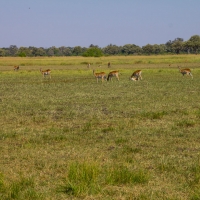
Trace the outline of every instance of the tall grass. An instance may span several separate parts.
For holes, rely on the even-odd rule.
[[[41,193],[38,193],[35,187],[35,183],[33,178],[32,177],[24,178],[26,177],[21,177],[17,180],[10,182],[6,182],[4,179],[2,174],[1,173],[0,180],[0,198],[3,200],[15,199],[20,200],[25,199],[29,200],[34,199],[43,199],[43,197]]]
[[[89,163],[85,163],[87,162],[82,163],[74,162],[76,163],[71,163],[68,170],[67,177],[64,181],[64,183],[59,187],[58,191],[63,192],[70,196],[74,196],[81,197],[85,196],[98,194],[102,193],[105,189],[105,185],[116,185],[116,186],[132,184],[138,184],[147,183],[149,180],[148,173],[143,170],[131,170],[126,167],[122,165],[112,166],[114,165],[108,166],[98,166],[97,164]]]
[[[87,66],[88,63],[91,63],[91,66],[99,66],[99,65],[108,67],[107,66],[108,62],[111,62],[111,67],[117,65],[131,65],[135,64],[139,65],[143,64],[167,64],[167,66],[175,64],[198,64],[200,61],[200,56],[198,55],[160,55],[156,56],[113,56],[96,58],[92,57],[82,57],[78,56],[62,57],[27,57],[23,58],[19,57],[1,57],[0,60],[0,66],[13,66],[18,65],[22,68],[25,66],[32,66],[30,67],[39,66],[60,66],[60,67],[64,66],[68,66],[72,68],[75,66]]]
[[[75,196],[79,196],[95,194],[99,192],[100,192],[100,188],[98,184],[98,180],[99,172],[98,166],[95,165],[90,163],[79,163],[78,162],[70,164],[68,173],[65,185],[64,185],[60,188],[62,189],[61,191],[65,192],[67,194]]]

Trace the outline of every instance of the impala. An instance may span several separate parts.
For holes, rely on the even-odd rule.
[[[178,67],[180,72],[184,77],[185,73],[186,75],[190,75],[193,79],[193,76],[190,69],[189,68],[181,69],[179,65]]]
[[[142,76],[141,75],[142,71],[140,70],[136,70],[138,71],[134,71],[130,78],[130,80],[136,81],[140,79],[141,80],[142,80]]]
[[[108,62],[108,68],[112,65],[110,64],[112,63]]]
[[[17,71],[19,70],[19,66],[14,66],[14,70]]]
[[[98,84],[98,79],[101,79],[102,83],[103,82],[105,78],[106,81],[106,73],[104,72],[95,73],[94,69],[93,72],[93,74],[95,77],[97,81]]]
[[[40,72],[42,73],[43,77],[47,76],[48,74],[51,79],[51,70],[50,69],[44,70],[43,71],[40,67]]]
[[[112,77],[116,77],[118,80],[119,82],[119,71],[111,71],[108,75],[107,81],[108,79],[108,81],[111,80],[112,82]]]

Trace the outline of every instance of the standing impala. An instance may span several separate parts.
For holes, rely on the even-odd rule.
[[[14,66],[14,70],[17,71],[19,70],[19,66]]]
[[[134,72],[133,73],[130,78],[130,80],[137,81],[140,79],[141,80],[142,80],[142,76],[141,75],[142,71],[140,70],[138,70]]]
[[[180,72],[184,77],[185,73],[186,75],[190,75],[193,79],[193,76],[190,69],[189,68],[181,69],[179,65],[178,67]]]
[[[40,67],[40,72],[42,73],[43,77],[47,76],[48,74],[51,79],[51,70],[50,69],[44,70],[43,71]]]
[[[119,71],[111,71],[108,75],[107,81],[108,79],[108,81],[111,80],[112,82],[112,77],[116,77],[119,82]]]
[[[102,83],[105,78],[106,81],[106,73],[104,72],[95,73],[94,69],[93,72],[93,74],[95,77],[97,81],[98,84],[98,79],[101,79]]]

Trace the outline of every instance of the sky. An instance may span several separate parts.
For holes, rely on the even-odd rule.
[[[0,48],[7,47],[14,44],[18,47],[27,47],[31,46],[48,48],[53,46],[58,47],[64,46],[67,47],[76,47],[74,46],[88,47],[92,44],[97,45],[102,48],[110,44],[120,46],[127,44],[134,44],[141,47],[150,44],[164,44],[170,40],[178,38],[183,38],[186,42],[192,35],[200,35],[200,0],[0,0]]]

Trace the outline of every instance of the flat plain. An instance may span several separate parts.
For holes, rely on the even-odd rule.
[[[0,199],[83,199],[165,199],[170,200],[179,199],[184,200],[188,199],[195,200],[200,199],[200,87],[200,55],[171,55],[169,56],[122,56],[94,58],[73,57],[51,58],[0,58],[0,152]],[[114,70],[120,70],[120,81],[115,80],[97,83],[92,73],[93,68],[97,72],[108,72]],[[133,71],[138,69],[142,70],[142,81],[130,81],[129,78]],[[180,74],[177,65],[183,68],[190,68],[194,78]],[[39,69],[51,69],[51,80],[48,76],[43,78]],[[13,70],[14,65],[20,65],[18,72]],[[107,62],[111,62],[111,68],[107,67]],[[87,69],[87,63],[91,63],[91,67]]]

